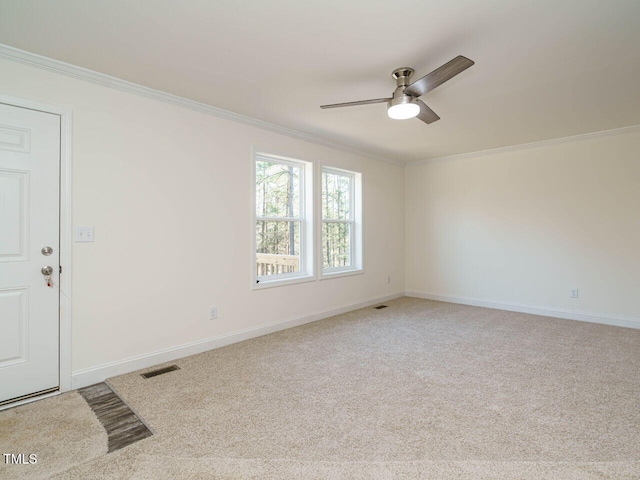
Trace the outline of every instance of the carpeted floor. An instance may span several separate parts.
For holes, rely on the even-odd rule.
[[[64,471],[73,466],[87,462],[107,454],[107,434],[87,403],[76,391],[64,394],[0,412],[0,455],[0,480],[17,480],[27,478],[45,478],[54,473]],[[26,459],[21,459],[21,464],[7,464],[4,454],[23,454]],[[32,454],[36,454],[36,458],[28,458]]]
[[[144,380],[138,372],[110,379],[108,383],[154,431],[155,435],[106,456],[106,435],[102,453],[79,453],[77,443],[64,447],[61,454],[68,462],[66,470],[39,464],[37,474],[57,479],[183,478],[258,479],[467,479],[640,479],[640,331],[622,328],[408,298],[393,300],[385,310],[364,309],[176,361],[180,370]],[[4,431],[38,429],[37,412],[78,394],[72,393],[0,413],[0,446],[6,450]],[[6,424],[18,409],[25,409],[21,423]],[[14,465],[1,468],[16,478]]]

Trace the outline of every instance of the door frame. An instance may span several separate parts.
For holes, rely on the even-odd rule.
[[[60,264],[63,270],[60,276],[59,313],[59,391],[52,394],[39,396],[10,405],[15,406],[35,400],[72,390],[71,338],[72,286],[71,276],[72,272],[72,241],[73,237],[72,222],[72,109],[12,96],[0,94],[0,103],[39,111],[60,116],[60,196],[59,200],[60,218],[59,232],[60,236]]]

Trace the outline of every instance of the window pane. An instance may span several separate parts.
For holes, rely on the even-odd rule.
[[[260,217],[300,217],[300,193],[301,167],[297,166],[258,160],[256,164],[256,214]]]
[[[256,276],[300,272],[300,222],[280,221],[256,221]]]
[[[350,249],[351,239],[350,233],[351,225],[347,223],[323,222],[322,240],[323,256],[323,268],[329,268],[351,266],[351,253]]]
[[[350,211],[351,203],[351,188],[352,176],[329,172],[322,172],[322,211],[323,219],[340,220],[351,220],[352,211]]]

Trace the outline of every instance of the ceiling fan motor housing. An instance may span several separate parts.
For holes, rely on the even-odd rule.
[[[416,97],[413,97],[404,93],[404,89],[410,84],[410,79],[414,72],[414,70],[408,67],[403,67],[397,69],[392,72],[392,77],[396,80],[397,86],[390,101],[388,103],[389,115],[393,118],[399,119],[410,118],[416,115],[419,110]],[[413,115],[406,114],[401,116],[395,116],[392,112],[392,107],[399,105],[405,105],[407,104],[412,104],[416,105],[417,109],[414,106],[414,111]]]
[[[414,73],[414,69],[407,67],[402,67],[397,69],[392,72],[392,76],[396,81],[398,87],[407,87],[410,83],[410,78]]]

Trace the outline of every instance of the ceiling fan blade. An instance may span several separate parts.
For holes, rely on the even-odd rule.
[[[473,65],[475,62],[463,56],[457,56],[452,60],[416,81],[404,89],[404,93],[416,97],[423,95],[437,87]]]
[[[433,123],[441,118],[431,109],[423,102],[417,98],[417,102],[420,107],[420,111],[417,118],[428,124]]]
[[[387,102],[391,100],[391,98],[378,98],[380,99],[375,99],[359,101],[342,103],[326,105],[322,105],[320,108],[324,109],[333,108],[352,106],[371,104],[379,103],[383,103]]]

